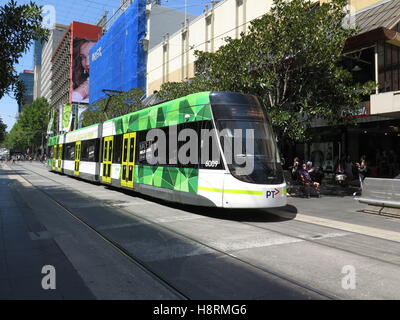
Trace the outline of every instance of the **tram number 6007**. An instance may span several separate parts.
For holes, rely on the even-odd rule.
[[[209,160],[205,162],[205,166],[211,168],[209,167],[213,168],[217,167],[219,165],[219,161],[213,161]]]

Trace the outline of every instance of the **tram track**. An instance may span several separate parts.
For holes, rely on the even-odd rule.
[[[288,237],[318,245],[333,249],[341,250],[342,251],[362,257],[372,259],[387,264],[395,266],[400,266],[398,264],[385,260],[379,258],[371,255],[364,254],[326,243],[322,243],[318,238],[314,239],[308,237],[295,235],[286,233],[272,228],[268,228],[264,226],[261,226],[255,223],[248,222],[237,220],[232,220],[240,224],[267,231],[276,233],[283,236]],[[151,220],[135,214],[130,211],[124,210],[126,212],[131,215],[144,220],[149,223],[151,222],[154,225],[160,226],[174,233],[179,234],[179,232],[171,228],[166,227],[162,224],[156,223]],[[217,248],[212,247],[204,243],[200,242],[194,238],[191,238],[185,234],[182,233],[181,236],[186,237],[203,245],[209,248],[224,254],[229,255],[230,254]],[[59,183],[58,181],[42,175],[41,174],[31,170],[24,167],[25,169],[54,182]],[[378,240],[382,240],[381,238],[375,237],[367,234],[368,237],[373,238]],[[349,234],[356,234],[366,236],[366,235],[360,233],[354,232],[349,232]],[[387,241],[398,244],[397,242],[392,240],[384,239]],[[311,224],[302,221],[298,221],[298,223]],[[331,228],[340,231],[344,231],[344,230],[333,228]],[[235,256],[231,255],[231,256],[236,258]]]
[[[181,232],[164,224],[156,222],[133,212],[122,207],[118,209],[140,221],[171,233],[207,248],[213,251],[231,258],[248,266],[273,276],[304,290],[311,292],[325,299],[339,299],[341,298],[334,295],[320,290],[307,285],[278,272],[270,270],[264,267],[241,258],[229,252],[220,249],[184,232]],[[370,255],[348,250],[342,246],[338,246],[334,244],[322,243],[318,238],[314,239],[305,236],[301,236],[290,234],[268,227],[257,225],[257,223],[242,221],[235,219],[233,221],[253,228],[275,233],[286,237],[290,237],[298,240],[314,244],[319,246],[342,251],[354,255],[365,258],[372,259],[378,262],[398,267],[398,264]],[[62,185],[61,182],[44,175],[27,167],[23,166],[24,169],[45,179],[52,181],[58,185]],[[95,229],[72,213],[69,209],[65,208],[67,210],[73,215],[91,228],[97,233],[103,236],[99,231]],[[47,196],[51,197],[62,206],[65,207],[50,195],[46,194]],[[124,248],[120,248],[124,251],[129,255],[129,253]],[[342,231],[344,230],[333,228],[335,230]],[[364,235],[360,233],[352,233],[355,234]],[[375,237],[367,235],[368,237],[375,238]],[[395,241],[385,240],[388,241],[393,242]],[[306,223],[301,221],[297,222]],[[112,189],[118,191],[118,189]]]
[[[155,227],[178,236],[213,251],[214,252],[228,257],[249,267],[250,267],[274,277],[284,282],[312,294],[315,298],[336,300],[338,297],[309,286],[296,280],[274,271],[269,270],[261,266],[243,259],[229,252],[220,249],[196,238],[157,222],[134,213],[123,208],[118,208],[123,212],[128,214],[138,220]],[[177,288],[171,283],[164,279],[158,274],[151,269],[146,263],[135,257],[127,250],[82,219],[70,209],[60,202],[54,196],[43,190],[39,187],[34,185],[27,177],[20,176],[35,188],[44,194],[64,210],[71,216],[78,221],[94,232],[106,242],[112,246],[116,250],[125,256],[133,263],[137,265],[143,270],[152,276],[178,296],[186,300],[190,298],[178,288]],[[64,187],[59,181],[48,177],[38,172],[24,166],[22,166],[24,170],[26,170],[38,176],[53,182]],[[258,227],[244,222],[235,221],[256,228]],[[258,228],[264,229],[265,228],[259,227]],[[275,232],[274,230],[268,230]],[[286,236],[284,233],[280,233]]]
[[[111,239],[100,232],[80,218],[75,214],[68,208],[47,192],[36,186],[30,181],[22,175],[18,175],[37,190],[42,193],[50,200],[60,207],[68,214],[74,219],[80,223],[93,232],[105,242],[109,245],[120,254],[129,260],[129,261],[165,287],[167,289],[174,294],[179,298],[183,300],[191,300],[187,296],[172,284],[162,278],[156,273],[151,270],[145,263],[131,255],[127,250]],[[53,182],[60,184],[59,182],[34,171],[23,166],[24,169]],[[13,168],[10,167],[11,171],[6,170],[9,172],[14,172]]]
[[[120,210],[140,221],[171,233],[185,239],[207,248],[215,252],[231,258],[248,266],[273,276],[290,284],[326,299],[341,299],[334,295],[309,286],[278,272],[270,270],[264,267],[241,258],[229,252],[220,249],[196,238],[191,236],[186,233],[178,231],[163,224],[144,217],[122,207]],[[342,247],[320,242],[318,239],[314,240],[307,237],[293,235],[282,232],[272,228],[268,228],[264,226],[260,226],[254,223],[237,220],[232,220],[240,224],[267,231],[276,233],[280,235],[315,244],[321,246],[342,251],[365,258],[373,259],[382,263],[398,266],[399,265],[373,256],[363,254],[342,248]],[[53,201],[54,201],[76,219],[91,229],[111,244],[127,257],[138,262],[142,268],[158,279],[164,284],[164,280],[145,263],[136,258],[125,249],[117,243],[106,237],[100,232],[80,218],[69,209],[47,192],[42,190],[39,187],[33,186],[42,192]],[[21,166],[26,170],[47,180],[49,180],[65,188],[60,181],[58,181],[29,168]],[[188,297],[172,284],[166,282],[166,285],[184,299],[191,299]],[[33,183],[24,177],[22,178],[31,184]],[[75,190],[73,187],[71,190]]]

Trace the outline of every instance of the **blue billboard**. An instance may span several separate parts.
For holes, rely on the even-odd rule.
[[[112,90],[127,91],[133,88],[139,88],[145,90],[146,86],[146,65],[147,57],[143,45],[143,40],[146,35],[146,28],[147,24],[146,15],[146,0],[134,0],[133,2],[119,18],[114,23],[107,32],[90,50],[90,104],[96,103],[99,99],[107,97],[102,90]]]

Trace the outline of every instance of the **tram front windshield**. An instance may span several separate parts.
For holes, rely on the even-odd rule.
[[[260,106],[251,106],[241,105],[235,106],[221,105],[213,106],[214,115],[220,136],[220,139],[230,172],[236,178],[245,182],[257,184],[280,184],[284,181],[281,163],[274,133],[271,125],[266,118]]]

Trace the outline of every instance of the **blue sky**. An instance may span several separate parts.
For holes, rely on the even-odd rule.
[[[117,11],[120,5],[120,0],[34,0],[37,4],[42,6],[47,5],[51,5],[55,7],[56,13],[56,23],[69,25],[73,21],[78,21],[91,24],[96,24],[99,18],[105,11],[109,12],[109,19],[114,12]],[[16,121],[16,117],[18,109],[15,99],[11,96],[5,96],[0,101],[0,116],[5,124],[8,126],[7,130],[10,130]],[[186,0],[187,12],[193,14],[198,15],[202,14],[205,5],[210,3],[212,0]],[[31,50],[24,55],[16,67],[17,72],[21,72],[26,69],[33,70],[33,46],[31,46]],[[185,0],[161,0],[162,5],[182,11],[185,11]],[[17,4],[24,4],[29,3],[29,0],[17,0]],[[2,0],[0,4],[3,5],[9,0]]]

